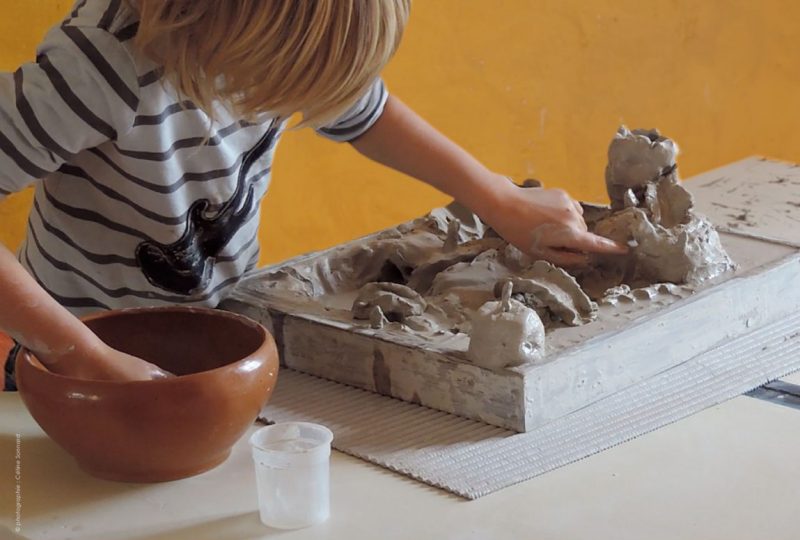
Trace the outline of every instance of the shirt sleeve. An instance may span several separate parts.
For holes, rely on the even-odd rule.
[[[347,142],[355,139],[369,130],[382,114],[389,94],[383,82],[380,78],[373,83],[365,94],[349,109],[339,118],[330,124],[317,129],[318,134],[338,142]]]
[[[0,198],[20,190],[57,169],[79,152],[117,138],[117,134],[127,132],[132,125],[139,102],[139,89],[134,62],[125,46],[107,31],[94,27],[59,26],[52,29],[38,49],[36,61],[25,64],[12,73],[0,73]]]

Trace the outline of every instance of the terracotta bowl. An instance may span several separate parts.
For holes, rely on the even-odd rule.
[[[29,352],[22,350],[17,360],[17,381],[19,392],[30,413],[47,434],[75,458],[83,469],[94,476],[117,481],[140,482],[166,481],[194,475],[215,467],[226,459],[234,443],[244,434],[272,393],[278,373],[278,356],[273,338],[263,326],[243,316],[219,310],[179,307],[131,309],[107,312],[85,319],[86,324],[110,346],[149,361],[177,375],[173,378],[149,381],[119,382],[77,379],[51,373]]]

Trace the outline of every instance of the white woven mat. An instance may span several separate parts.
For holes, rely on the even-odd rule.
[[[282,369],[274,396],[260,417],[269,422],[304,420],[324,424],[334,432],[336,449],[469,499],[474,499],[589,456],[654,430],[800,369],[800,317],[800,312],[785,321],[756,330],[674,368],[531,432],[520,434],[321,379],[287,369]]]

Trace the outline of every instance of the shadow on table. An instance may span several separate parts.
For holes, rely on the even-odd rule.
[[[267,527],[261,523],[258,512],[248,512],[240,514],[194,524],[189,526],[167,530],[124,537],[125,540],[224,540],[240,540],[273,537],[289,534],[294,531],[274,529]]]
[[[97,479],[80,469],[75,460],[48,437],[22,435],[20,442],[20,469],[21,513],[23,524],[29,519],[44,516],[63,516],[69,509],[99,501],[109,501],[116,497],[133,494],[149,488],[145,485],[118,483]],[[3,433],[0,437],[0,465],[3,469],[0,475],[0,485],[15,486],[16,450],[17,438]],[[5,500],[15,496],[15,489],[4,489],[0,497],[0,503],[3,508],[13,509],[13,500]]]
[[[29,537],[20,534],[15,532],[10,528],[4,525],[0,525],[0,537],[4,540],[29,540]]]

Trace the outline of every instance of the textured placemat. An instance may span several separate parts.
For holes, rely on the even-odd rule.
[[[270,422],[305,420],[324,424],[334,431],[336,449],[469,499],[474,499],[586,457],[654,430],[800,369],[800,312],[784,321],[758,329],[647,380],[531,432],[519,434],[285,369],[281,373],[273,399],[262,412],[261,418]]]

